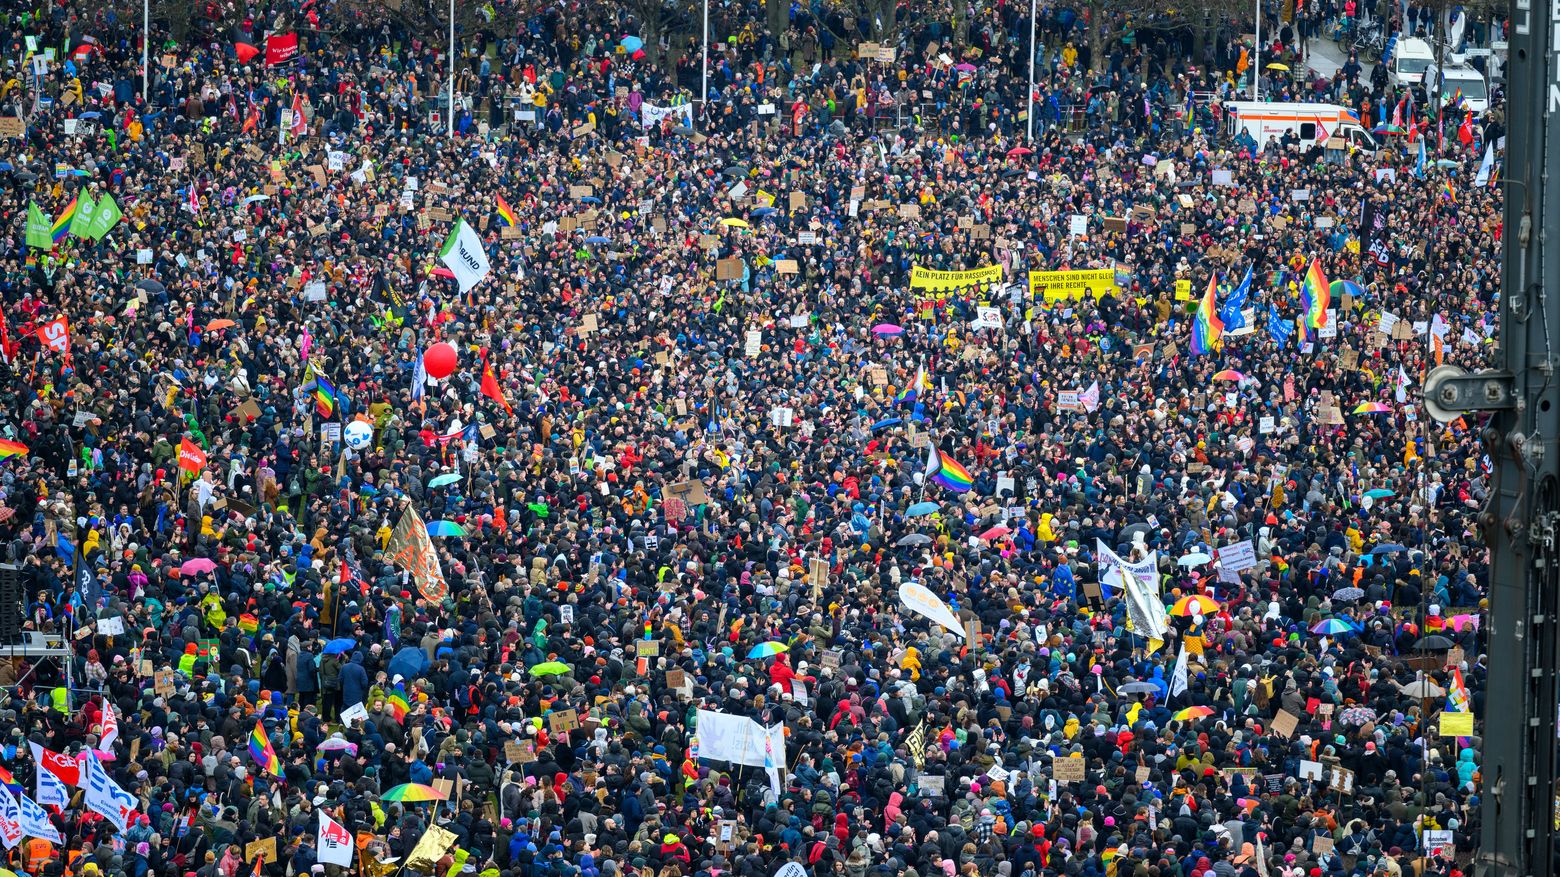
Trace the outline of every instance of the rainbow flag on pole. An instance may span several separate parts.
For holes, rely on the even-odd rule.
[[[78,198],[72,198],[72,200],[56,218],[51,228],[51,237],[56,245],[63,241],[69,233],[69,229],[78,209]]]
[[[15,456],[24,456],[29,453],[29,449],[26,445],[19,442],[4,440],[0,440],[0,460],[6,459]]]
[[[1330,286],[1320,265],[1318,258],[1313,257],[1301,286],[1301,297],[1306,326],[1310,328],[1318,329],[1326,325],[1327,311],[1330,304]]]
[[[263,722],[258,721],[249,738],[248,743],[250,754],[263,771],[275,777],[282,777],[282,770],[279,759],[263,727]]]
[[[933,444],[930,448],[926,464],[925,478],[936,483],[949,490],[956,492],[966,492],[973,487],[973,478],[969,471],[948,455],[942,452]]]
[[[1198,306],[1192,326],[1192,335],[1190,347],[1192,355],[1197,356],[1205,355],[1220,347],[1225,325],[1218,315],[1217,306],[1217,276],[1211,276],[1208,286]]]
[[[501,194],[495,194],[495,211],[498,215],[506,227],[515,227],[517,224],[515,215],[512,209],[507,203]]]

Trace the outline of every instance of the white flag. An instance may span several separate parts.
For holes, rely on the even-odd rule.
[[[1100,388],[1097,380],[1092,383],[1088,389],[1081,392],[1078,397],[1079,401],[1087,412],[1092,413],[1099,408],[1100,400]]]
[[[0,841],[7,850],[15,848],[20,842],[24,834],[21,822],[21,812],[16,800],[8,789],[0,789]]]
[[[1129,566],[1123,564],[1119,567],[1127,607],[1128,617],[1131,621],[1134,632],[1153,640],[1163,640],[1168,630],[1165,607],[1158,597],[1135,573]]]
[[[320,809],[317,837],[317,860],[322,863],[350,867],[354,857],[353,836],[340,824],[331,819],[324,811]]]
[[[1189,685],[1188,674],[1188,654],[1184,644],[1183,644],[1172,674],[1169,684],[1169,696],[1174,697],[1188,690]]]
[[[89,809],[100,814],[122,832],[127,830],[130,816],[138,810],[139,801],[136,796],[126,791],[111,779],[97,757],[88,755],[84,760],[86,786],[85,803]]]
[[[97,748],[103,751],[111,751],[112,744],[119,734],[119,724],[110,701],[106,697],[103,702],[100,742]]]
[[[1493,169],[1494,155],[1493,156],[1494,144],[1490,142],[1487,146],[1477,173],[1474,183],[1475,187],[1482,187],[1487,186]]]
[[[20,798],[20,822],[24,834],[58,844],[63,844],[63,837],[51,822],[47,813],[38,803],[23,794]]]
[[[460,292],[464,293],[481,281],[490,271],[490,264],[483,250],[479,235],[461,219],[452,230],[441,248],[440,258],[453,274],[459,286]]]
[[[1395,386],[1394,394],[1395,400],[1399,403],[1405,403],[1407,400],[1407,390],[1410,383],[1409,377],[1403,367],[1400,365],[1394,382]]]
[[[64,808],[68,805],[70,797],[68,787],[55,773],[44,766],[46,753],[42,746],[29,740],[29,745],[35,765],[36,780],[35,785],[35,795],[38,802],[47,805]]]

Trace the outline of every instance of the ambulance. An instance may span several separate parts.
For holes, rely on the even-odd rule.
[[[1378,147],[1372,136],[1352,110],[1338,105],[1317,103],[1226,101],[1224,105],[1226,134],[1233,138],[1243,131],[1249,135],[1259,150],[1265,147],[1270,137],[1281,142],[1286,132],[1293,132],[1303,149],[1314,145],[1325,146],[1331,138],[1340,138],[1346,147],[1374,154]]]

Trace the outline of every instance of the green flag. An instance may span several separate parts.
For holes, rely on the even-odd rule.
[[[77,209],[69,228],[69,234],[79,238],[86,239],[90,237],[90,231],[96,210],[96,204],[88,193],[83,191],[79,196]]]
[[[96,205],[88,233],[94,240],[100,240],[113,229],[123,216],[112,195],[105,195]]]
[[[35,203],[29,202],[28,216],[25,229],[25,236],[27,245],[34,248],[45,250],[52,250],[54,245],[51,231],[52,223],[50,219],[40,211]]]

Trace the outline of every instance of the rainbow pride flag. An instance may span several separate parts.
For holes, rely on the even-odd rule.
[[[1442,186],[1444,196],[1456,205],[1457,202],[1457,198],[1449,180],[1443,180]]]
[[[248,745],[251,756],[264,771],[275,777],[282,777],[282,770],[279,759],[269,739],[264,730],[263,722],[259,721],[249,736]]]
[[[386,704],[393,718],[399,723],[403,723],[410,710],[410,704],[403,687],[398,686],[387,695]]]
[[[78,207],[78,199],[73,197],[71,201],[56,218],[51,228],[51,237],[57,246],[68,234],[70,226],[75,217]]]
[[[973,478],[969,471],[950,456],[942,452],[933,444],[929,450],[925,473],[925,478],[936,483],[949,490],[956,492],[966,492],[973,487]]]
[[[1217,313],[1217,275],[1211,277],[1204,295],[1200,301],[1192,324],[1191,353],[1195,356],[1206,355],[1221,346],[1225,325]]]
[[[29,448],[25,445],[19,442],[4,440],[0,440],[0,460],[6,459],[13,456],[26,456],[29,452]]]
[[[515,215],[512,209],[507,203],[501,194],[495,194],[495,211],[506,226],[514,228],[517,224]]]
[[[1323,272],[1318,258],[1313,257],[1301,287],[1301,299],[1307,327],[1318,329],[1326,325],[1327,311],[1330,304],[1330,286]]]

